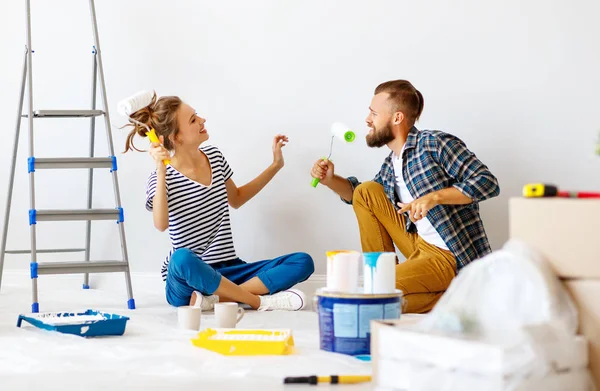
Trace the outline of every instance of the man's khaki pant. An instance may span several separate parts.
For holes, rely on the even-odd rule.
[[[451,252],[437,247],[425,241],[416,233],[407,233],[405,226],[405,217],[397,213],[391,202],[386,196],[382,185],[375,182],[365,182],[357,187],[353,195],[353,205],[358,221],[363,252],[395,252],[394,243],[407,260],[396,266],[396,288],[402,290],[404,297],[404,312],[411,313],[424,313],[430,311],[448,287],[456,274],[456,260]]]

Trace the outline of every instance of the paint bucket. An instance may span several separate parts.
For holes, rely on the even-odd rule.
[[[318,289],[313,299],[313,305],[318,314],[320,339],[320,346],[321,350],[354,356],[370,354],[370,324],[372,320],[396,319],[400,318],[402,307],[402,291],[396,289],[393,293],[383,294],[367,294],[359,293],[351,294],[347,293],[331,292],[325,289]]]
[[[393,293],[396,289],[395,284],[396,254],[391,252],[369,252],[364,254],[363,281],[364,293],[373,294],[380,294]]]
[[[354,251],[330,251],[326,253],[327,255],[327,290],[332,292],[355,293],[359,293],[359,280],[361,264],[361,253]]]

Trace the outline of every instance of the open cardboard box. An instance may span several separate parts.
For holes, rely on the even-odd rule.
[[[551,335],[532,333],[534,340],[543,341],[544,354],[552,364],[552,373],[541,376],[525,378],[522,371],[529,365],[536,365],[537,356],[522,346],[518,341],[502,334],[485,339],[472,335],[457,334],[453,335],[437,332],[427,333],[414,328],[417,319],[402,319],[391,321],[371,321],[371,345],[373,372],[373,385],[383,389],[406,390],[421,390],[438,389],[443,385],[449,390],[482,389],[489,391],[501,391],[516,385],[515,390],[543,389],[548,390],[589,390],[592,381],[588,370],[587,340],[582,336],[577,336],[572,339],[554,341]]]
[[[579,333],[584,335],[589,343],[589,367],[594,377],[597,389],[600,389],[600,279],[588,280],[568,280],[563,282],[576,305],[578,309],[579,317]]]

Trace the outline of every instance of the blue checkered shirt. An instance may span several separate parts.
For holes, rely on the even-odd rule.
[[[491,252],[489,242],[479,212],[478,202],[498,195],[500,191],[497,179],[481,161],[468,149],[463,141],[453,135],[435,130],[419,130],[413,127],[408,134],[402,158],[403,176],[410,194],[417,199],[429,193],[453,186],[474,201],[468,205],[437,205],[428,212],[427,217],[455,257],[458,270],[475,260]],[[395,189],[395,176],[391,152],[384,162],[379,172],[373,180],[383,185],[386,194],[397,211],[399,199]],[[416,232],[416,226],[408,217],[408,212],[405,213],[406,228],[407,232]],[[354,177],[348,177],[354,190],[361,183]]]

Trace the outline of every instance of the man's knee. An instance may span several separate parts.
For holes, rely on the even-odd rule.
[[[382,205],[382,202],[389,202],[385,193],[385,191],[382,185],[373,181],[367,181],[369,182],[364,182],[357,186],[353,194],[353,208],[355,213],[359,220],[363,217],[365,217],[365,210],[373,212],[377,205]]]
[[[377,182],[371,181],[361,183],[354,191],[353,196],[353,206],[364,206],[369,204],[369,198],[375,195],[381,195],[385,196],[385,192],[383,186]]]

